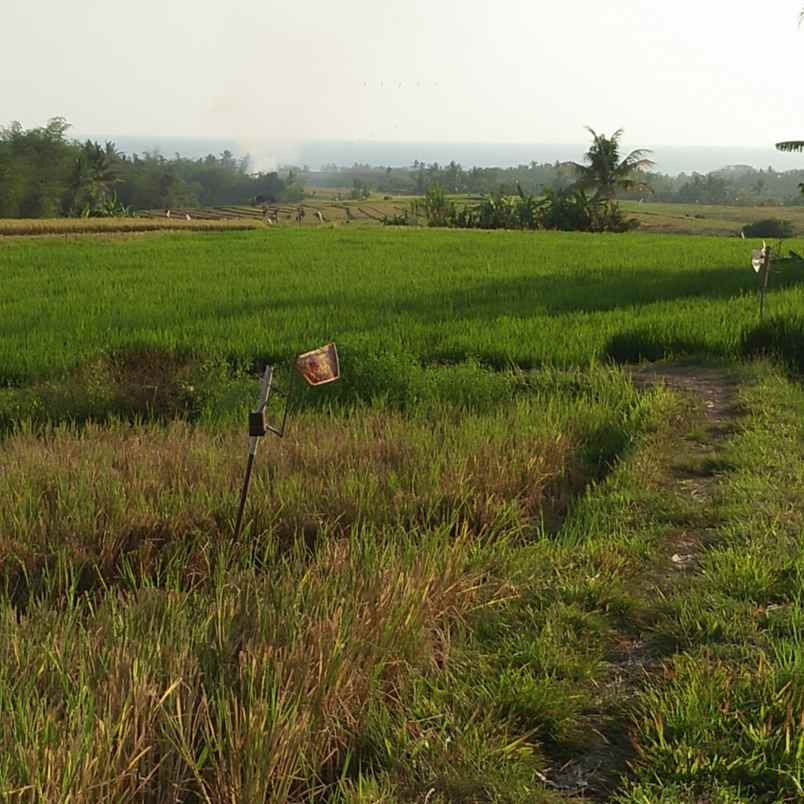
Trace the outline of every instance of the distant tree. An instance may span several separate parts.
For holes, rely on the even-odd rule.
[[[68,122],[57,116],[41,128],[25,129],[18,121],[0,129],[0,217],[50,217],[64,215],[102,216],[128,214],[133,210],[241,204],[260,196],[266,201],[300,201],[304,196],[304,189],[294,169],[285,181],[276,173],[250,173],[248,157],[238,157],[229,151],[196,159],[176,155],[169,160],[157,151],[127,156],[119,153],[114,143],[78,142],[67,138]]]
[[[27,130],[17,121],[6,128],[0,128],[0,217],[36,217],[60,215],[62,208],[64,194],[67,189],[69,169],[76,150],[75,146],[67,140],[65,135],[69,125],[64,118],[56,117],[49,120],[45,126]]]
[[[371,191],[368,185],[362,180],[357,178],[353,180],[353,185],[349,195],[352,200],[362,200],[367,199],[371,196]]]
[[[698,174],[693,174],[691,181],[686,182],[676,193],[676,200],[683,203],[725,204],[733,200],[729,185],[724,178],[713,173],[709,173],[705,176]]]
[[[454,212],[454,207],[448,199],[444,190],[437,182],[429,187],[422,200],[414,203],[414,214],[421,212],[427,220],[427,225],[434,227],[447,227]]]
[[[586,164],[571,163],[579,176],[576,185],[577,189],[585,191],[594,190],[592,201],[610,201],[614,199],[618,191],[651,190],[639,173],[655,164],[645,156],[651,152],[645,149],[636,149],[621,159],[619,141],[624,129],[618,129],[609,137],[597,133],[591,128],[587,127],[593,138],[592,144],[585,155]]]
[[[104,214],[115,197],[114,186],[121,181],[122,158],[114,143],[109,141],[103,146],[95,142],[87,140],[81,147],[75,159],[71,175],[69,192],[64,205],[65,211],[71,214],[89,215]]]
[[[425,192],[426,186],[425,167],[423,163],[419,162],[415,178],[415,193],[421,194]]]
[[[794,140],[792,141],[783,141],[775,144],[776,149],[785,152],[799,152],[804,151],[804,141],[800,140]]]

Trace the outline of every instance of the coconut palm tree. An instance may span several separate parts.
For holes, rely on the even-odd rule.
[[[639,177],[638,172],[654,165],[646,156],[650,151],[646,149],[636,149],[621,159],[619,148],[619,140],[623,133],[623,129],[618,129],[609,137],[597,133],[591,128],[586,126],[593,138],[592,144],[585,155],[585,159],[588,164],[571,163],[579,175],[576,187],[582,190],[594,190],[593,201],[612,201],[618,190],[645,190],[650,191],[650,187]]]
[[[785,141],[776,143],[775,146],[778,150],[786,152],[801,152],[804,148],[804,141],[798,140],[791,141]]]
[[[74,162],[70,185],[71,205],[73,214],[95,214],[114,197],[113,186],[121,181],[120,172],[121,155],[113,142],[108,142],[103,147],[98,143],[87,140],[81,147]]]
[[[791,140],[789,141],[784,141],[776,143],[775,146],[778,150],[785,152],[799,152],[804,151],[804,140]],[[801,26],[804,21],[804,9],[801,10],[799,17],[799,26]]]

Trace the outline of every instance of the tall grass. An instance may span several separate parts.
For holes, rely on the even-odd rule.
[[[77,595],[78,579],[68,574],[43,588],[43,600],[18,617],[7,603],[3,606],[0,717],[4,749],[0,757],[0,792],[21,801],[299,801],[335,782],[342,773],[368,707],[399,694],[406,673],[445,660],[450,622],[495,593],[467,565],[469,551],[434,531],[414,549],[358,529],[348,540],[322,543],[313,562],[289,555],[266,575],[235,554],[224,551],[208,556],[207,577],[188,588],[178,562],[159,585],[132,570],[128,587],[95,598]],[[67,583],[66,596],[57,609],[43,602],[60,579]]]
[[[379,403],[328,414],[311,410],[293,417],[288,438],[267,440],[260,455],[248,513],[248,531],[251,543],[282,547],[301,534],[309,541],[347,533],[355,527],[428,529],[458,524],[487,539],[516,533],[525,538],[536,536],[542,526],[559,521],[574,496],[624,451],[646,414],[643,403],[618,371],[601,370],[564,385],[549,373],[540,374],[541,384],[519,398],[472,411],[441,402],[407,415]],[[121,424],[61,426],[40,430],[21,423],[0,450],[0,525],[3,575],[14,597],[35,586],[59,556],[75,565],[85,584],[99,585],[116,577],[124,560],[135,560],[147,566],[166,548],[229,541],[246,452],[242,427],[215,425],[194,427],[179,421],[166,426]]]
[[[245,449],[243,434],[232,426],[173,424],[60,425],[43,433],[20,423],[0,450],[0,522],[3,590],[0,594],[0,793],[18,801],[311,801],[335,794],[349,801],[373,783],[399,798],[503,795],[533,801],[535,774],[546,766],[539,741],[576,735],[585,707],[569,680],[544,681],[513,666],[497,684],[498,668],[484,660],[482,685],[477,683],[479,647],[465,647],[469,622],[519,599],[508,556],[513,546],[539,541],[550,556],[550,519],[562,516],[574,495],[599,476],[601,461],[627,450],[635,434],[652,425],[654,399],[641,398],[617,370],[601,370],[572,377],[549,372],[519,398],[471,410],[442,400],[408,413],[383,403],[300,413],[287,440],[267,442],[259,457],[244,541],[232,544],[231,532]],[[578,640],[577,678],[587,679],[598,661]],[[542,660],[558,671],[556,637],[543,637]],[[572,613],[560,606],[550,614],[553,629],[571,629]],[[478,717],[478,695],[487,702],[488,716]]]

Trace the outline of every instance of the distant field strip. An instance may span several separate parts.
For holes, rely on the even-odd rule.
[[[251,220],[262,223],[267,209],[268,216],[282,224],[313,226],[321,225],[315,213],[320,213],[326,223],[345,223],[374,224],[381,223],[385,217],[401,214],[409,207],[408,199],[357,201],[336,201],[313,198],[293,204],[287,202],[255,206],[251,205],[225,205],[213,207],[172,209],[172,214],[182,217],[188,213],[193,219],[214,220]],[[152,210],[141,213],[145,216],[156,219],[163,219],[165,214],[164,210]],[[297,219],[300,208],[304,213],[302,220]]]
[[[233,230],[264,227],[266,208],[271,218],[283,226],[317,227],[321,224],[315,213],[320,213],[327,224],[378,225],[387,217],[399,216],[410,210],[413,197],[378,197],[362,200],[335,200],[324,197],[312,197],[298,203],[282,203],[259,205],[237,204],[208,207],[176,207],[171,209],[171,218],[167,218],[163,209],[139,211],[136,218],[44,219],[0,219],[0,235],[72,234],[115,232],[145,232],[165,229],[199,231]],[[736,237],[744,225],[766,218],[777,218],[791,221],[797,233],[804,233],[804,207],[736,207],[692,204],[623,202],[622,207],[639,222],[641,231],[654,233],[716,235]],[[483,198],[462,195],[449,197],[458,207],[477,204]],[[298,212],[301,207],[305,216],[299,221]]]
[[[798,235],[804,234],[804,206],[771,207],[767,206],[732,206],[697,204],[623,202],[622,206],[628,213],[639,221],[641,229],[645,231],[710,235],[719,235],[737,237],[743,226],[764,219],[772,218],[790,221]]]
[[[149,232],[167,230],[192,231],[208,231],[241,230],[257,228],[256,222],[243,218],[221,219],[202,219],[191,216],[191,220],[187,220],[183,217],[162,218],[150,217],[116,218],[64,218],[42,219],[0,219],[0,236],[13,236],[63,234],[95,234],[124,232]]]

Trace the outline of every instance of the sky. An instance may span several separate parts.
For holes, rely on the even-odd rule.
[[[110,135],[227,137],[243,143],[292,143],[314,140],[573,143],[586,141],[585,124],[605,133],[623,126],[628,144],[651,147],[657,144],[764,146],[784,138],[804,138],[804,28],[797,25],[804,0],[767,0],[762,4],[720,0],[489,0],[174,0],[139,0],[135,3],[101,0],[3,0],[0,34],[0,126],[19,119],[28,128],[61,114],[79,131]]]

